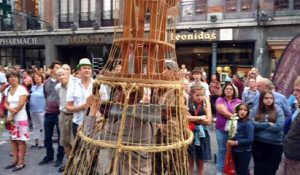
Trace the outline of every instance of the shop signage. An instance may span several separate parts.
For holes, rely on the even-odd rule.
[[[82,36],[71,36],[68,40],[68,44],[72,45],[85,44],[100,44],[104,42],[104,37],[101,35],[86,35]]]
[[[39,43],[39,42],[38,38],[34,37],[29,37],[31,38],[0,38],[0,46],[4,46],[21,45],[38,45]]]
[[[178,41],[200,41],[198,40],[208,41],[217,40],[217,34],[215,30],[214,30],[210,32],[203,32],[186,33],[182,33],[184,34],[179,33],[174,35],[173,33],[170,34],[171,40],[177,39],[175,40]]]

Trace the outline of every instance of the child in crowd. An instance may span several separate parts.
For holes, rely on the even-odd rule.
[[[238,118],[237,126],[237,130],[235,136],[232,140],[228,140],[227,143],[228,145],[232,146],[232,153],[237,175],[248,175],[249,173],[248,169],[251,157],[252,147],[252,143],[254,139],[254,127],[253,123],[249,118],[249,108],[246,104],[242,103],[235,108],[235,112],[236,112],[239,119]]]
[[[252,110],[251,109],[250,118],[254,119],[255,135],[253,146],[253,150],[254,170],[254,175],[273,175],[275,174],[281,160],[283,151],[283,139],[284,117],[284,112],[279,106],[275,105],[274,94],[272,91],[263,91],[260,95],[259,101],[259,105]]]
[[[212,120],[211,109],[211,105],[209,99],[205,94],[205,90],[203,86],[195,85],[191,87],[191,100],[188,105],[189,107],[189,113],[187,117],[189,121],[193,123],[195,126],[193,143],[189,146],[189,162],[190,168],[189,170],[190,174],[193,174],[193,168],[194,162],[196,162],[198,174],[203,175],[204,173],[204,161],[211,159],[210,136],[208,130],[208,125],[210,125]]]

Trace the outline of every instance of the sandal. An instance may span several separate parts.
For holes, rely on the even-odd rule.
[[[21,163],[23,164],[19,164],[14,167],[12,171],[14,171],[12,172],[18,171],[24,168],[25,168],[26,164],[25,166],[25,163]]]
[[[13,168],[18,164],[16,162],[12,162],[11,164],[6,166],[6,167],[3,168],[5,169],[9,169]]]

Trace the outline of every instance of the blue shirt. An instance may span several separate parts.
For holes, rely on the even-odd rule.
[[[38,85],[33,85],[31,89],[30,101],[29,106],[30,104],[30,112],[43,112],[45,111],[46,101],[44,94],[44,90],[43,85],[37,86]]]
[[[277,105],[275,105],[276,111],[275,116],[276,114],[276,121],[274,124],[276,125],[271,126],[269,122],[262,121],[260,122],[255,121],[255,118],[258,110],[258,106],[254,108],[252,112],[250,112],[250,116],[249,117],[254,121],[255,133],[255,140],[265,143],[267,143],[277,145],[282,145],[283,143],[284,120],[284,114],[282,109]]]
[[[238,141],[238,145],[233,147],[233,151],[238,152],[251,151],[252,149],[252,145],[254,138],[254,126],[252,121],[250,120],[246,121],[238,120],[237,132],[234,138],[234,140]]]

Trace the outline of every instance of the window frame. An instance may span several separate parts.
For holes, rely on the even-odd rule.
[[[256,5],[256,0],[225,0],[224,3],[224,19],[238,19],[249,18],[253,18],[255,17]]]
[[[70,28],[70,26],[74,21],[74,9],[72,10],[71,10],[70,6],[70,2],[74,1],[73,0],[58,0],[58,22],[59,28]],[[61,6],[61,2],[63,1],[67,1],[67,13],[63,14],[61,11],[62,7]],[[66,21],[62,20],[62,15],[66,15]],[[73,8],[74,6],[74,2],[73,3]],[[73,12],[72,14],[71,12],[72,12]],[[72,19],[73,17],[73,21]]]

